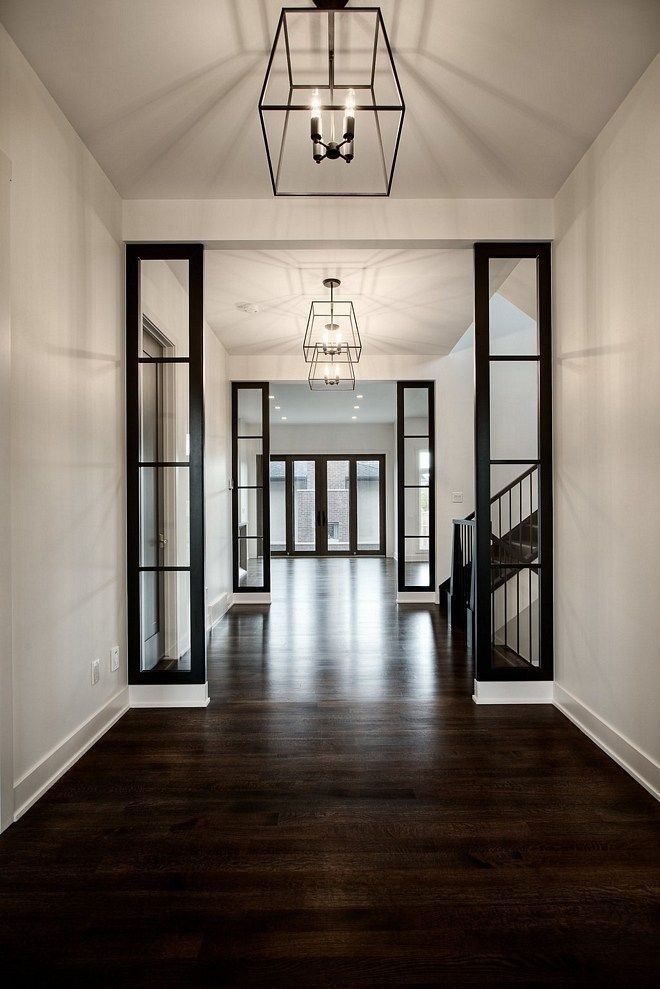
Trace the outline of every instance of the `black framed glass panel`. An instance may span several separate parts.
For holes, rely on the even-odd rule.
[[[398,587],[400,591],[435,591],[435,462],[434,382],[397,382],[397,432],[398,550]]]
[[[127,520],[129,683],[202,683],[206,680],[204,574],[203,412],[202,369],[203,335],[203,245],[176,244],[162,245],[145,244],[126,247],[127,379]]]
[[[476,490],[476,610],[475,663],[478,680],[551,679],[553,674],[552,637],[552,472],[551,331],[551,245],[543,244],[475,244],[475,420]]]
[[[269,450],[268,383],[234,382],[232,386],[232,518],[233,540],[233,592],[268,592],[270,588],[270,478],[271,474]]]

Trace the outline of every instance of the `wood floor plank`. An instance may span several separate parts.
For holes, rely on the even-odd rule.
[[[210,707],[204,710],[130,711],[0,840],[0,952],[4,972],[18,984],[45,985],[65,978],[74,985],[381,986],[392,985],[652,985],[658,978],[659,813],[655,801],[552,706],[476,707],[471,700],[471,667],[462,636],[451,634],[434,606],[396,606],[393,562],[368,559],[274,561],[272,606],[233,608],[212,633],[209,649]]]

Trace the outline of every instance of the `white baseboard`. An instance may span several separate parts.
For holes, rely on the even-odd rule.
[[[214,602],[208,605],[207,610],[207,632],[210,631],[231,607],[231,596],[227,591],[217,597]]]
[[[15,782],[13,789],[14,803],[14,821],[18,820],[60,777],[78,761],[101,736],[110,729],[129,708],[129,689],[125,686],[108,702],[48,753],[31,769]]]
[[[397,591],[396,604],[415,603],[436,603],[436,593],[432,591]]]
[[[210,700],[208,692],[208,682],[201,684],[133,684],[129,686],[129,702],[131,708],[195,708],[208,706]]]
[[[554,703],[557,708],[610,757],[658,800],[660,800],[660,765],[650,756],[641,750],[567,690],[555,683],[554,694]]]
[[[480,681],[474,680],[474,686],[473,701],[478,704],[552,704],[554,698],[553,681]]]
[[[271,604],[271,592],[242,592],[240,593],[234,593],[232,597],[232,606],[240,605],[259,604]]]

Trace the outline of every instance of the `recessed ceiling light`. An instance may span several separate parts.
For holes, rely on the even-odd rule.
[[[357,420],[357,418],[359,417],[355,416],[350,417],[353,419],[351,420]]]
[[[360,406],[358,405],[354,405],[354,407],[352,407],[356,410],[359,410]]]
[[[283,421],[287,420],[287,416],[282,416],[281,419]]]
[[[363,395],[362,394],[358,394],[357,397],[359,399],[363,399]]]
[[[271,399],[271,400],[275,398],[275,396],[271,394],[269,394],[268,398]]]
[[[280,410],[281,408],[281,406],[279,405],[274,406],[275,410]]]

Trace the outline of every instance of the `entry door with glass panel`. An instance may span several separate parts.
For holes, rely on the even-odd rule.
[[[398,382],[397,389],[398,506],[398,591],[433,591],[435,586],[435,508],[434,457],[434,382]]]
[[[385,455],[370,456],[345,455],[273,456],[271,460],[271,552],[275,555],[385,555]]]

